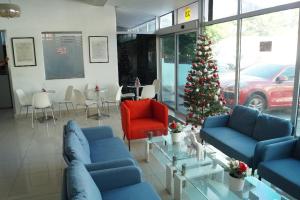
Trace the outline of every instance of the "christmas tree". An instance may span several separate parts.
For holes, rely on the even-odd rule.
[[[184,104],[187,109],[187,113],[186,120],[187,124],[191,124],[196,127],[203,124],[203,122],[206,117],[220,114],[226,112],[225,101],[221,93],[220,84],[218,73],[218,68],[215,60],[213,60],[211,47],[211,42],[208,37],[204,35],[199,35],[197,42],[196,55],[194,59],[192,64],[192,68],[189,72],[187,78],[187,82],[185,88]]]

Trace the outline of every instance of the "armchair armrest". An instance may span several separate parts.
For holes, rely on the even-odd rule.
[[[89,142],[92,141],[102,139],[110,138],[114,137],[113,132],[111,128],[112,127],[106,126],[102,126],[100,127],[82,128],[82,131]]]
[[[129,158],[125,158],[123,159],[116,160],[110,161],[108,161],[100,163],[96,163],[88,164],[86,165],[86,169],[89,171],[94,171],[108,169],[116,168],[120,167],[129,166],[135,166],[135,162],[131,159]]]
[[[261,141],[259,141],[256,145],[254,155],[253,161],[253,165],[252,167],[256,170],[260,162],[264,161],[264,151],[266,147],[272,144],[280,143],[285,141],[289,141],[293,140],[294,137],[292,136],[288,136],[284,137],[277,138]]]
[[[128,133],[129,135],[130,124],[130,120],[131,116],[130,115],[130,111],[126,105],[124,104],[126,103],[122,103],[121,106],[121,116],[122,128],[127,138],[129,138]]]
[[[228,122],[230,116],[228,115],[221,115],[219,116],[215,116],[207,117],[204,121],[203,128],[207,128],[220,127],[227,126]]]
[[[297,141],[298,140],[294,139],[292,140],[282,141],[282,142],[271,144],[266,146],[264,149],[262,157],[262,161],[275,160],[291,157],[292,157],[293,151]]]
[[[151,104],[153,115],[156,119],[163,123],[166,128],[168,127],[168,110],[167,106],[157,101],[152,100],[151,103]]]
[[[95,171],[90,172],[91,175],[96,184],[100,190],[101,191],[106,191],[118,188],[136,184],[141,182],[142,181],[141,176],[141,172],[137,167],[131,166],[125,166],[127,167],[122,167],[118,168]]]

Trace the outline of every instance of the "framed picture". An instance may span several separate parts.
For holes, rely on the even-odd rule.
[[[89,55],[90,63],[107,63],[109,62],[108,45],[108,37],[106,36],[89,36]]]
[[[32,37],[13,37],[15,38],[11,38],[13,54],[14,59],[14,63],[15,67],[32,66],[36,66],[36,62],[35,47],[34,38]]]

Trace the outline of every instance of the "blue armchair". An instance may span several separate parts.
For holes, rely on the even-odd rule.
[[[284,141],[279,143],[268,145],[263,149],[262,156],[262,161],[258,167],[258,175],[264,179],[270,182],[291,195],[300,200],[300,139],[292,139],[294,140]]]
[[[138,199],[149,200],[159,200],[160,198],[153,188],[149,183],[142,181],[141,174],[140,170],[134,166],[127,166],[118,168],[101,170],[92,171],[88,171],[81,162],[77,161],[73,161],[64,173],[62,199],[67,200],[102,200],[128,200]]]
[[[235,106],[231,115],[212,116],[205,119],[203,126],[200,132],[200,137],[204,140],[217,148],[228,156],[238,160],[242,160],[250,166],[254,172],[258,165],[261,159],[261,152],[265,145],[292,139],[292,134],[293,128],[291,123],[287,120],[265,114],[261,114],[256,110],[243,106]]]
[[[111,128],[107,126],[88,128],[80,128],[75,121],[69,121],[64,128],[63,141],[63,156],[68,166],[72,160],[78,160],[85,164],[89,168],[93,169],[102,168],[107,168],[114,167],[131,165],[136,164],[132,156],[121,139],[114,137],[113,132]]]

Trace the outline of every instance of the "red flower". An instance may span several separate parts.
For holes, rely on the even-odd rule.
[[[243,162],[239,161],[239,169],[241,173],[245,172],[248,168],[247,164],[246,164]]]
[[[177,127],[177,125],[174,120],[170,125],[171,130],[172,129],[176,129]]]

